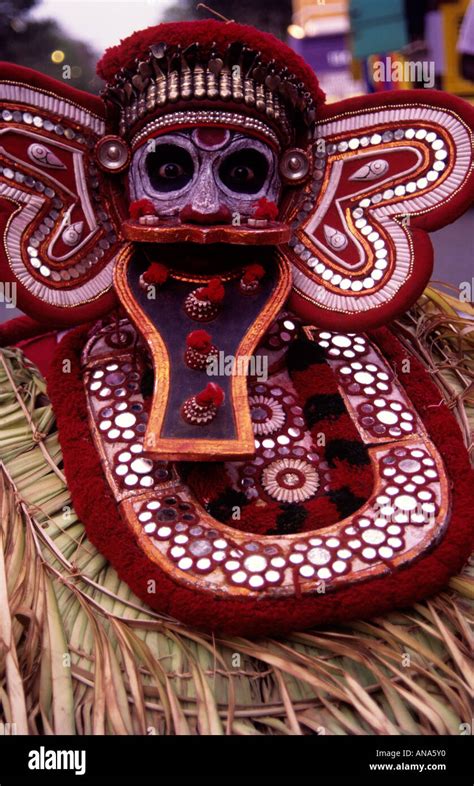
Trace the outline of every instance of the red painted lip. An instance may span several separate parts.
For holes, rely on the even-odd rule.
[[[186,205],[180,212],[180,218],[183,223],[192,223],[208,225],[223,224],[227,224],[231,223],[232,217],[231,213],[228,207],[224,206],[220,206],[218,210],[213,212],[203,213],[192,208],[191,205]]]

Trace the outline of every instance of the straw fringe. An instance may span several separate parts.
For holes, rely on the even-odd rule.
[[[472,701],[472,600],[474,596],[474,571],[468,565],[439,596],[405,611],[331,630],[296,632],[284,640],[215,639],[150,610],[136,598],[91,544],[73,510],[61,467],[61,453],[43,378],[19,351],[6,349],[0,356],[0,722],[16,724],[16,733],[45,734],[340,734],[460,734],[470,720]],[[462,428],[467,445],[473,450],[471,425],[474,418],[474,327],[457,312],[474,315],[474,309],[430,287],[415,307],[396,326],[401,337],[429,369]]]

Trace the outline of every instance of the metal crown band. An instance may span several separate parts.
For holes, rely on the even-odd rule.
[[[309,129],[314,122],[316,113],[313,99],[302,83],[292,74],[274,62],[264,64],[259,58],[259,54],[241,45],[230,47],[222,57],[214,53],[199,60],[199,48],[197,43],[183,52],[179,47],[167,47],[164,43],[151,46],[148,59],[138,62],[135,73],[124,68],[118,73],[113,83],[109,83],[102,94],[121,107],[121,134],[126,133],[136,121],[145,115],[169,104],[183,101],[224,100],[240,104],[262,113],[287,135],[291,136],[291,126],[288,119],[288,110],[298,113],[304,125]]]
[[[280,142],[275,132],[265,123],[256,118],[231,112],[210,110],[202,110],[200,111],[187,111],[173,112],[162,116],[151,121],[134,136],[131,141],[131,147],[135,147],[152,132],[168,127],[179,125],[223,124],[227,127],[236,126],[244,130],[255,131],[271,140],[279,148]]]

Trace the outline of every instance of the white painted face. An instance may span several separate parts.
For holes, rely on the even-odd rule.
[[[130,195],[132,200],[150,198],[159,216],[177,216],[185,207],[187,216],[191,213],[195,220],[226,215],[228,222],[237,214],[247,217],[253,214],[255,203],[262,197],[277,202],[280,192],[277,156],[270,146],[255,137],[218,128],[200,127],[192,130],[174,132],[149,139],[134,153],[129,172]]]

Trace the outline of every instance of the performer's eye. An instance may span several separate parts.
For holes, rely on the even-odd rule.
[[[268,163],[264,155],[257,151],[246,148],[235,152],[229,155],[222,163],[219,170],[219,176],[226,187],[235,192],[253,194],[259,192],[264,184],[268,174]]]
[[[152,187],[157,191],[168,192],[180,190],[191,181],[193,174],[193,162],[191,157],[187,150],[176,145],[168,144],[163,144],[158,146],[155,150],[147,155],[146,162],[146,168]]]

